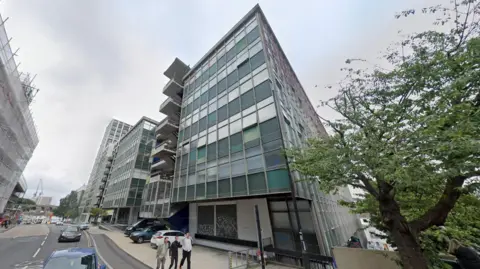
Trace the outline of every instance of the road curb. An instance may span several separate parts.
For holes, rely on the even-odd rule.
[[[102,230],[111,231],[112,231],[112,230],[102,225],[99,225],[98,228]]]
[[[115,246],[119,249],[126,253],[128,255],[133,259],[144,265],[149,268],[153,268],[151,266],[140,260],[129,253],[122,248],[110,238],[104,234],[102,234],[105,239],[105,241],[109,241]]]

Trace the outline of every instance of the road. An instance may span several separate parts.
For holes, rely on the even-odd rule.
[[[58,243],[58,238],[63,227],[54,225],[36,224],[34,225],[20,225],[10,230],[0,233],[0,265],[1,269],[40,269],[44,260],[55,250],[64,249],[72,247],[96,247],[101,264],[106,264],[109,269],[151,269],[141,263],[119,248],[108,238],[101,234],[84,234],[80,242],[70,243]]]
[[[62,227],[58,226],[41,224],[35,224],[33,225],[21,225],[0,234],[0,254],[1,268],[30,269],[34,269],[41,268],[44,259],[46,259],[54,250],[70,248],[71,247],[88,247],[87,238],[83,235],[80,242],[68,243],[57,243]]]
[[[97,250],[97,253],[106,261],[105,263],[109,269],[152,269],[149,267],[130,256],[130,255],[115,245],[115,243],[109,238],[103,234],[98,234],[94,233],[92,228],[91,236],[92,240]]]

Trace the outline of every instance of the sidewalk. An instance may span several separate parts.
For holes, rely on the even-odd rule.
[[[0,233],[2,233],[12,229],[18,225],[10,225],[6,230],[4,227],[0,227]]]
[[[89,232],[93,234],[104,234],[109,238],[120,248],[136,259],[153,268],[156,263],[155,255],[157,250],[151,248],[149,243],[137,244],[133,243],[131,239],[125,236],[121,232],[103,230],[96,227],[91,227]],[[229,264],[228,253],[223,251],[213,249],[197,245],[194,245],[191,256],[191,260],[192,268],[199,269],[210,269],[214,268],[223,269],[227,269]],[[275,265],[267,265],[267,268],[271,269],[278,268],[285,269],[293,267],[287,267]],[[170,266],[170,259],[168,259],[166,265]],[[179,254],[179,263],[181,259],[181,251]],[[185,263],[183,268],[187,268]]]
[[[153,268],[156,263],[155,255],[157,250],[151,248],[149,243],[137,244],[133,243],[131,239],[119,232],[102,230],[92,226],[89,233],[96,234],[104,234],[109,238],[120,248],[138,260]],[[228,268],[228,254],[225,252],[215,250],[200,246],[194,246],[191,257],[192,268],[194,263],[195,269]],[[168,267],[170,264],[170,258],[167,261]],[[179,254],[179,263],[182,256]],[[184,268],[186,268],[186,264],[184,264]]]

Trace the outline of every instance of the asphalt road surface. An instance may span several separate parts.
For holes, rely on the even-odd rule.
[[[95,247],[98,255],[100,264],[106,264],[108,269],[152,269],[138,261],[116,246],[109,238],[102,234],[92,234],[84,233],[80,242],[67,243],[67,242],[58,243],[58,238],[62,229],[66,227],[42,224],[34,224],[32,225],[20,225],[7,231],[0,233],[0,269],[41,269],[43,265],[43,261],[55,250],[65,249],[73,247]]]
[[[62,226],[58,226],[41,224],[33,224],[31,225],[21,225],[0,234],[0,267],[3,269],[40,269],[44,260],[55,250],[64,249],[74,247],[88,247],[86,235],[84,234],[80,242],[66,243],[58,243],[58,238],[61,232]]]
[[[93,242],[96,247],[97,252],[101,258],[105,260],[105,263],[109,269],[151,269],[151,267],[145,265],[132,257],[127,253],[115,245],[110,238],[102,234],[90,234]]]

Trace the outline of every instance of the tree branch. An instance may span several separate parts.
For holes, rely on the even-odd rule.
[[[370,182],[368,178],[365,175],[361,174],[357,174],[358,179],[364,184],[364,189],[366,190],[372,195],[376,198],[378,199],[379,195],[378,192],[373,186]]]
[[[435,226],[440,226],[444,224],[450,212],[454,207],[457,201],[460,197],[462,193],[461,188],[468,176],[463,175],[452,178],[448,180],[446,184],[443,192],[437,203],[424,214],[420,217],[410,222],[411,228],[417,232],[424,231],[430,227]]]

